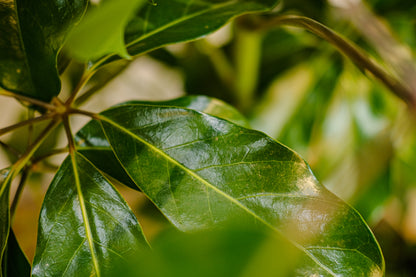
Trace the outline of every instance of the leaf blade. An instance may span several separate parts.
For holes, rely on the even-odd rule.
[[[3,34],[0,39],[0,86],[7,90],[48,102],[60,92],[60,81],[57,69],[57,54],[65,39],[67,30],[76,22],[83,13],[87,4],[86,0],[65,1],[51,0],[44,1],[40,4],[34,1],[26,0],[20,1],[11,0],[2,2],[0,9],[2,16],[0,23],[0,29]]]
[[[57,275],[64,276],[73,276],[73,274],[89,276],[93,273],[99,276],[107,274],[112,271],[112,266],[126,259],[147,244],[137,220],[121,196],[91,163],[80,154],[75,153],[73,157],[66,159],[55,177],[47,193],[41,212],[39,223],[38,243],[32,271],[33,276]]]
[[[371,232],[357,212],[330,193],[315,179],[306,163],[295,153],[259,132],[249,130],[220,119],[189,110],[166,106],[154,106],[146,104],[136,104],[112,108],[100,116],[103,129],[116,155],[126,170],[140,188],[156,205],[175,226],[184,231],[210,228],[224,221],[230,216],[242,218],[268,226],[286,237],[308,257],[305,267],[313,272],[322,272],[328,276],[343,275],[349,268],[334,266],[341,257],[339,251],[350,260],[357,260],[357,255],[363,255],[370,258],[371,262],[365,270],[381,275],[384,269],[384,263],[379,247]],[[318,254],[318,246],[326,255]],[[357,249],[357,253],[351,253],[350,249]]]
[[[31,267],[25,255],[20,247],[18,242],[12,229],[11,228],[9,235],[7,246],[7,249],[3,258],[2,270],[4,271],[2,276],[30,276]]]
[[[119,0],[117,1],[105,1],[93,10],[85,18],[73,31],[70,36],[67,43],[67,48],[69,53],[76,58],[82,61],[94,60],[107,54],[117,54],[123,58],[129,59],[130,57],[126,49],[124,41],[124,29],[132,15],[144,2],[144,0]]]
[[[134,189],[138,189],[136,185],[127,174],[114,155],[98,122],[94,121],[91,121],[78,132],[75,138],[79,145],[78,150],[92,162],[99,169],[120,182]],[[172,106],[185,108],[203,112],[214,116],[228,120],[242,126],[247,126],[249,125],[246,119],[236,109],[222,101],[212,98],[200,95],[194,96],[187,96],[171,100],[158,102],[147,102],[150,105]],[[123,105],[144,102],[132,101],[119,105]]]
[[[124,36],[128,53],[132,56],[138,55],[171,44],[194,40],[213,32],[221,27],[234,18],[243,14],[270,11],[280,0],[229,0],[225,1],[209,0],[202,1],[186,0],[161,0],[150,2],[137,12],[127,25]],[[117,59],[115,55],[103,58],[98,65]]]
[[[2,267],[3,256],[5,252],[9,235],[10,227],[10,219],[9,198],[9,194],[11,182],[11,178],[12,172],[8,169],[4,169],[0,171],[0,231],[0,260],[1,262],[0,266]],[[4,273],[2,268],[0,271],[0,277]]]

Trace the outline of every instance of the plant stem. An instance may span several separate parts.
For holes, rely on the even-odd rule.
[[[248,110],[253,103],[255,93],[257,86],[260,62],[261,58],[261,49],[263,33],[241,28],[237,31],[236,38],[235,60],[236,66],[236,78],[235,89],[237,96],[239,108],[244,112]]]
[[[345,39],[332,30],[320,23],[312,19],[306,17],[293,15],[285,15],[271,18],[254,20],[249,22],[245,22],[247,27],[257,29],[257,30],[268,29],[283,25],[298,27],[303,28],[324,39],[336,47],[344,54],[352,60],[357,66],[365,71],[370,73],[379,80],[397,96],[406,102],[412,111],[416,109],[416,93],[411,91],[408,87],[395,77],[386,72],[383,68],[367,56],[363,50],[351,42]]]
[[[32,139],[34,128],[33,124],[29,124],[28,129],[28,146],[31,145],[32,141]],[[28,109],[28,120],[30,120],[34,118],[34,110],[29,108]]]
[[[54,149],[47,153],[41,156],[39,156],[32,160],[32,165],[36,164],[42,161],[43,160],[48,158],[54,155],[56,155],[68,152],[68,151],[67,147],[64,148]]]
[[[17,158],[22,154],[18,151],[18,150],[11,146],[7,144],[2,141],[0,141],[0,146],[1,146],[6,149],[6,150],[12,154]]]
[[[11,173],[7,176],[10,185],[11,182],[23,168],[27,167],[30,160],[33,155],[43,142],[47,138],[48,134],[58,126],[60,122],[59,120],[53,120],[42,132],[24,154],[20,157],[18,161],[14,163],[10,172]],[[18,190],[23,190],[25,182],[26,177],[23,179],[25,173],[23,172],[21,181],[20,182]],[[16,199],[16,196],[19,197],[20,192],[15,195],[12,203],[16,203],[13,205],[16,206],[18,202],[18,199]],[[28,175],[28,169],[26,173]]]
[[[26,120],[10,126],[0,129],[0,136],[1,136],[9,132],[21,127],[28,125],[32,125],[37,122],[39,122],[50,119],[54,116],[54,113],[49,113],[51,114],[44,114],[44,115]]]
[[[72,114],[76,114],[83,115],[89,117],[93,119],[97,119],[98,117],[98,115],[94,113],[87,111],[79,109],[71,108],[69,113]]]
[[[4,90],[0,90],[0,95],[3,95],[8,97],[12,97],[19,100],[30,103],[30,104],[44,108],[48,110],[55,110],[56,107],[53,105],[36,99],[29,97],[21,95],[11,92],[7,91],[3,89]]]
[[[93,68],[86,72],[84,72],[84,73],[77,85],[70,96],[69,97],[65,102],[65,106],[70,107],[73,103],[77,95],[82,89],[94,74],[96,70]]]
[[[22,193],[27,179],[29,175],[29,168],[26,167],[23,171],[14,197],[11,205],[10,212],[11,222],[12,222],[16,211],[17,205],[21,196]]]
[[[71,156],[75,153],[76,149],[74,139],[72,133],[68,116],[64,116],[63,118],[63,122],[68,142],[68,147],[69,153]]]
[[[234,86],[235,74],[234,69],[232,65],[225,54],[222,49],[212,45],[206,40],[200,40],[196,42],[196,45],[200,51],[207,55],[211,62],[219,77],[222,81],[231,91],[235,90]]]

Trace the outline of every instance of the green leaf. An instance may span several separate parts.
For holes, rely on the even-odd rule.
[[[9,201],[9,197],[10,187],[12,179],[12,173],[10,169],[4,169],[0,171],[0,262],[0,266],[2,266],[3,256],[6,248],[9,235],[10,227],[10,218]],[[2,276],[3,270],[1,267],[0,272],[0,276]]]
[[[108,0],[102,2],[99,6],[94,8],[85,16],[83,21],[75,28],[68,39],[67,48],[71,55],[80,60],[86,61],[96,59],[107,54],[117,54],[124,58],[131,58],[126,50],[124,39],[124,31],[127,24],[137,10],[146,1],[142,0]]]
[[[10,230],[10,234],[8,240],[7,249],[3,258],[3,276],[7,276],[11,277],[16,276],[30,276],[31,267],[26,257],[20,247],[12,230]]]
[[[90,162],[78,152],[73,155],[65,160],[55,177],[47,192],[40,215],[37,247],[33,265],[32,276],[104,276],[113,270],[113,266],[128,258],[147,245],[140,226],[131,210],[116,190]]]
[[[87,0],[75,0],[71,1],[49,0],[40,1],[24,0],[9,0],[0,2],[0,86],[10,91],[48,102],[59,93],[61,84],[57,70],[57,54],[65,39],[67,32],[83,13],[87,4]]]
[[[258,230],[248,226],[228,226],[224,229],[204,231],[193,233],[185,233],[172,230],[165,231],[154,239],[152,245],[152,251],[140,253],[131,263],[133,265],[119,269],[119,275],[125,277],[133,276],[150,277],[194,277],[196,272],[198,277],[232,277],[259,276],[263,277],[274,276],[291,276],[296,263],[298,253],[294,247],[262,230]],[[283,250],[276,254],[276,249]]]
[[[224,120],[191,110],[170,106],[152,105],[146,104],[129,104],[116,107],[102,113],[99,118],[108,140],[117,157],[129,175],[146,195],[177,228],[184,231],[191,231],[214,227],[230,218],[240,218],[252,223],[265,226],[285,237],[304,254],[304,264],[299,268],[301,275],[344,276],[382,276],[384,269],[384,261],[378,245],[373,235],[359,214],[353,209],[324,188],[314,177],[308,165],[295,153],[262,133],[244,128]]]
[[[157,0],[150,2],[137,13],[129,23],[125,32],[125,41],[127,45],[127,50],[130,55],[137,55],[170,44],[193,40],[213,32],[225,24],[231,19],[246,13],[261,12],[267,11],[274,7],[279,1],[277,0],[206,0]]]
[[[132,188],[137,189],[136,185],[127,174],[114,155],[98,122],[94,121],[91,121],[78,132],[76,136],[76,140],[79,146],[78,151],[88,158],[96,167],[118,181]],[[159,102],[147,102],[151,105],[164,105],[187,108],[199,111],[231,121],[242,126],[248,126],[247,120],[233,107],[220,100],[204,96],[186,96],[172,100]],[[137,102],[127,102],[130,103],[139,103]]]

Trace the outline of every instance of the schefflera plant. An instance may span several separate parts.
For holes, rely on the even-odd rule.
[[[248,128],[243,117],[233,108],[218,100],[203,96],[189,96],[165,102],[131,102],[119,104],[98,114],[78,108],[90,91],[80,93],[93,75],[108,63],[123,58],[131,58],[166,45],[196,39],[217,29],[234,17],[244,14],[271,11],[279,2],[275,0],[240,0],[218,1],[168,0],[152,1],[108,0],[87,10],[88,2],[79,0],[66,1],[46,0],[41,4],[25,1],[1,1],[0,10],[7,20],[1,21],[0,57],[1,93],[29,104],[35,115],[32,119],[2,129],[1,134],[44,120],[47,125],[14,164],[1,171],[0,208],[1,276],[111,276],[125,264],[139,264],[133,276],[146,276],[153,264],[144,262],[153,251],[144,235],[137,219],[112,182],[116,181],[141,191],[177,229],[188,235],[192,243],[199,231],[217,229],[235,223],[266,231],[281,242],[269,254],[276,255],[291,265],[289,275],[314,276],[383,276],[384,261],[379,247],[370,229],[355,210],[331,193],[317,181],[306,162],[295,152],[262,133]],[[68,156],[62,163],[47,191],[40,214],[36,254],[31,266],[26,259],[11,229],[9,194],[12,181],[20,174],[27,175],[33,161],[38,161],[37,150],[58,125],[63,125],[68,141]],[[59,68],[65,68],[66,59],[56,59],[66,41],[65,52],[87,65],[77,85],[67,99],[61,99]],[[254,244],[256,236],[244,234],[227,236],[227,242],[217,248],[236,255],[235,245],[245,245],[252,250],[245,259],[256,256],[262,243]],[[86,115],[92,120],[74,135],[69,119],[74,115]],[[154,251],[174,259],[175,249],[163,247],[163,238]],[[193,255],[176,244],[178,253],[192,260]],[[245,276],[242,268],[229,273]],[[163,276],[175,275],[173,270]],[[213,245],[222,241],[212,240]],[[181,233],[180,240],[186,242]]]

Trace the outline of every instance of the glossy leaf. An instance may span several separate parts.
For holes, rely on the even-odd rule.
[[[80,154],[76,153],[71,158],[67,158],[58,171],[47,192],[40,214],[37,248],[33,264],[32,276],[104,276],[113,270],[113,266],[128,258],[147,245],[140,226],[131,210],[116,190],[88,160]]]
[[[131,55],[136,55],[170,44],[180,42],[193,40],[212,32],[218,29],[231,19],[235,17],[246,13],[267,11],[274,7],[279,1],[275,0],[228,0],[224,1],[212,0],[195,1],[191,0],[152,0],[135,15],[128,25],[125,32],[125,40],[127,44],[128,53]]]
[[[146,1],[142,0],[108,0],[101,3],[89,13],[79,25],[74,29],[69,38],[68,43],[68,50],[71,55],[80,60],[86,61],[95,59],[107,54],[117,54],[124,58],[130,58],[126,50],[124,40],[124,30],[129,20],[140,6]]]
[[[91,121],[77,133],[76,139],[79,145],[78,150],[92,162],[97,167],[102,171],[106,173],[120,182],[132,188],[137,189],[136,185],[126,173],[123,167],[122,167],[112,151],[107,141],[105,136],[100,127],[98,122],[94,121]],[[149,105],[163,105],[187,108],[199,111],[231,121],[242,126],[248,126],[247,120],[233,107],[220,100],[204,96],[186,96],[174,100],[158,102],[149,102]],[[136,102],[128,102],[132,103]]]
[[[87,4],[86,0],[61,1],[55,0],[34,1],[29,0],[9,0],[0,2],[0,85],[7,90],[48,102],[60,92],[60,80],[58,74],[56,61],[58,53],[65,39],[67,32],[83,13]]]
[[[9,235],[10,227],[10,222],[9,199],[9,194],[12,177],[12,172],[8,169],[4,169],[0,171],[0,263],[2,267],[3,256],[6,248]],[[2,268],[0,271],[0,276],[2,276],[3,270]]]
[[[304,254],[304,264],[298,269],[301,275],[344,276],[382,276],[384,268],[383,258],[375,238],[358,213],[324,188],[314,177],[308,165],[295,153],[262,133],[244,128],[221,119],[188,109],[166,106],[135,103],[118,106],[102,113],[99,118],[103,129],[114,152],[129,175],[146,195],[177,228],[184,231],[191,231],[214,227],[230,218],[239,218],[258,225],[263,225],[286,237]]]
[[[7,277],[22,276],[30,276],[31,267],[26,257],[20,247],[16,239],[14,232],[10,229],[10,235],[9,235],[7,248],[5,254],[3,258],[3,276]]]

